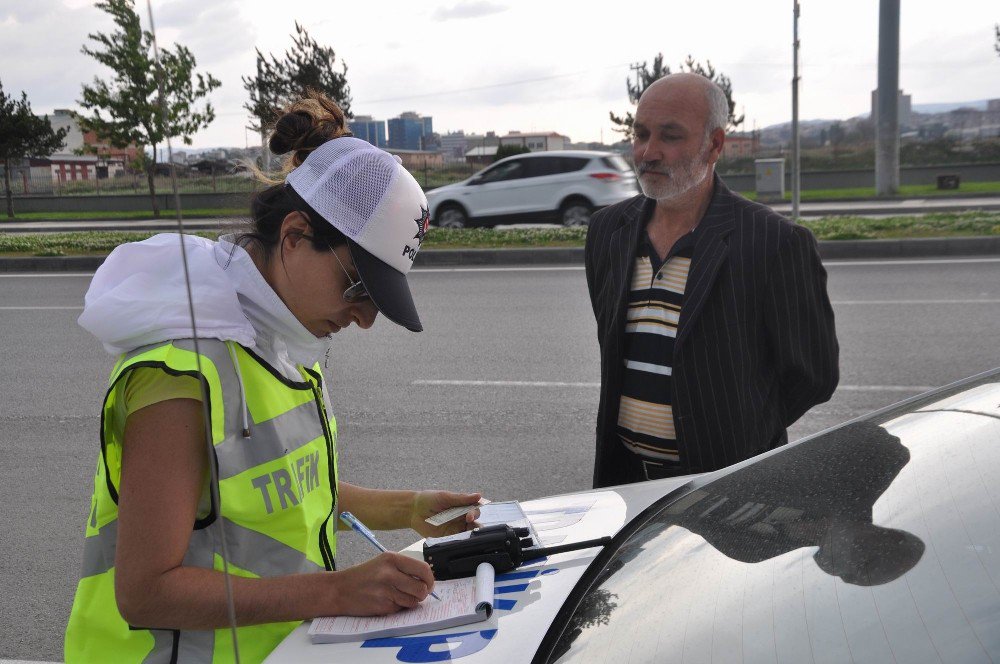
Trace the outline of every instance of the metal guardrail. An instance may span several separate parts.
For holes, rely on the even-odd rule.
[[[67,179],[42,173],[28,173],[23,171],[11,173],[11,190],[13,195],[19,197],[42,196],[88,196],[137,195],[148,194],[148,183],[145,174],[129,174],[107,178]],[[182,193],[209,193],[250,192],[254,186],[253,179],[245,175],[213,175],[182,176],[177,179]],[[171,191],[170,177],[158,176],[154,179],[157,192]]]
[[[148,182],[145,173],[128,173],[95,179],[91,170],[89,176],[85,180],[79,173],[72,179],[58,173],[51,174],[43,169],[12,169],[10,181],[12,195],[16,197],[49,196],[89,196],[148,195]],[[188,172],[178,174],[177,180],[180,193],[187,194],[249,193],[259,186],[249,172],[212,174],[208,173]],[[470,164],[451,164],[443,166],[412,169],[413,176],[426,188],[432,188],[465,179],[482,167]],[[155,188],[158,193],[171,191],[171,178],[167,175],[158,175],[154,178]]]

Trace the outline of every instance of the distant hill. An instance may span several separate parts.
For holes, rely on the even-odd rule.
[[[791,122],[784,122],[764,127],[759,130],[759,138],[762,145],[770,145],[789,142],[791,135]],[[840,120],[821,119],[799,120],[800,134],[803,138],[818,134],[836,122],[845,122]]]
[[[944,113],[960,108],[972,108],[983,111],[987,109],[988,99],[974,101],[938,103],[928,104],[916,104],[911,107],[914,112],[927,114]]]
[[[986,111],[989,100],[983,99],[974,101],[933,103],[925,104],[915,104],[911,107],[913,112],[924,114],[946,113],[959,108],[971,108],[982,111]],[[801,130],[826,128],[835,121],[846,122],[855,118],[837,120],[816,119],[806,120],[800,120]],[[784,122],[760,128],[762,135],[784,135],[790,133],[791,122]],[[859,118],[867,118],[870,114],[866,112],[854,117]]]
[[[843,122],[843,120],[831,119],[818,119],[804,120],[800,119],[799,124],[801,129],[814,128],[820,128],[827,127],[835,122]],[[766,126],[760,129],[761,132],[776,131],[791,131],[791,121]]]

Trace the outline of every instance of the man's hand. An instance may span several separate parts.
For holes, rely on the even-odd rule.
[[[459,493],[444,491],[418,491],[414,497],[410,521],[410,527],[424,537],[438,537],[458,533],[475,527],[475,522],[479,515],[478,502],[481,497],[481,493]],[[458,517],[440,526],[433,526],[424,520],[437,513],[453,507],[468,506],[470,510],[462,517]]]

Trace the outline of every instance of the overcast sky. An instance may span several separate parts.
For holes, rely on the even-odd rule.
[[[296,19],[347,63],[354,112],[386,119],[408,110],[433,116],[435,131],[558,131],[578,142],[613,138],[608,112],[629,110],[625,84],[630,62],[650,61],[660,51],[674,67],[688,54],[710,61],[732,80],[734,96],[749,129],[790,120],[792,1],[706,0],[680,3],[669,0],[621,0],[611,3],[499,0],[320,2],[312,0],[152,0],[161,44],[179,42],[193,50],[200,70],[210,72],[223,82],[211,98],[218,115],[213,125],[194,136],[194,147],[241,146],[248,140],[241,76],[254,72],[254,48],[281,54],[290,45]],[[995,0],[953,0],[947,3],[902,0],[900,83],[916,104],[1000,98],[1000,58],[994,50],[994,24],[1000,21],[1000,4]],[[77,107],[81,83],[110,73],[80,51],[90,32],[112,29],[110,18],[86,0],[0,0],[0,80],[7,92],[26,91],[36,113]],[[868,112],[877,74],[877,0],[801,0],[801,119],[844,118]],[[138,5],[145,25],[145,0]]]

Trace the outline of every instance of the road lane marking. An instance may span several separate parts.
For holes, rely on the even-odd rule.
[[[18,273],[0,273],[0,278],[78,278],[85,277],[89,278],[93,276],[95,272],[81,273],[73,273],[61,272],[57,273],[29,272],[20,272]]]
[[[963,300],[833,300],[830,304],[837,305],[939,305],[962,304],[1000,304],[1000,299],[967,299]],[[6,311],[57,310],[83,310],[84,306],[0,306],[0,310]]]
[[[480,380],[417,380],[410,383],[415,386],[498,387],[570,387],[599,388],[601,383],[593,382],[530,381],[502,381]],[[840,385],[836,390],[864,392],[911,392],[918,393],[936,389],[932,386],[914,385]]]
[[[935,305],[958,304],[996,304],[1000,303],[1000,299],[974,299],[956,300],[952,299],[950,300],[832,300],[830,304],[837,305],[855,305],[870,304],[887,305],[904,304]]]
[[[581,266],[505,266],[468,267],[414,268],[409,273],[485,272],[533,272],[556,271],[583,271],[586,267]],[[91,277],[95,274],[94,272],[84,273],[69,273],[18,272],[14,273],[0,273],[0,278],[28,278]]]
[[[927,265],[978,264],[985,264],[1000,263],[1000,257],[986,257],[982,258],[909,259],[838,260],[823,261],[824,265],[840,267],[862,266]],[[520,272],[543,271],[583,271],[585,266],[488,266],[476,267],[450,267],[430,268],[414,267],[410,273],[485,272]]]
[[[81,311],[85,308],[82,306],[0,306],[0,310],[7,311],[18,311],[23,310],[27,311],[38,310],[72,310]]]
[[[413,268],[410,273],[439,273],[462,272],[531,272],[554,271],[582,271],[586,268],[583,266],[537,266],[533,267],[465,267],[443,268]]]
[[[950,300],[832,300],[831,305],[933,305],[972,304],[976,305],[987,304],[1000,304],[1000,299],[973,299],[955,300]],[[83,310],[84,306],[35,306],[26,305],[22,306],[0,306],[0,311]]]
[[[892,259],[870,260],[837,260],[823,261],[824,265],[834,266],[838,267],[845,266],[868,266],[891,265],[918,265],[982,263],[996,263],[1000,262],[1000,257],[989,257],[985,258],[968,258],[946,259]]]
[[[877,392],[917,392],[915,393],[926,392],[937,388],[933,386],[915,386],[893,385],[839,385],[836,391]]]
[[[824,265],[833,267],[874,266],[939,265],[991,263],[1000,263],[1000,257],[985,257],[981,258],[912,259],[835,260],[824,261]],[[432,268],[414,267],[410,273],[486,272],[534,272],[557,271],[583,271],[585,266],[520,266],[448,267]],[[0,278],[71,278],[92,277],[94,272],[77,273],[63,272],[55,273],[35,272],[0,273]]]
[[[600,383],[584,382],[533,381],[500,381],[478,380],[418,380],[412,382],[411,385],[436,386],[488,386],[511,387],[579,387],[593,388],[600,387]]]

